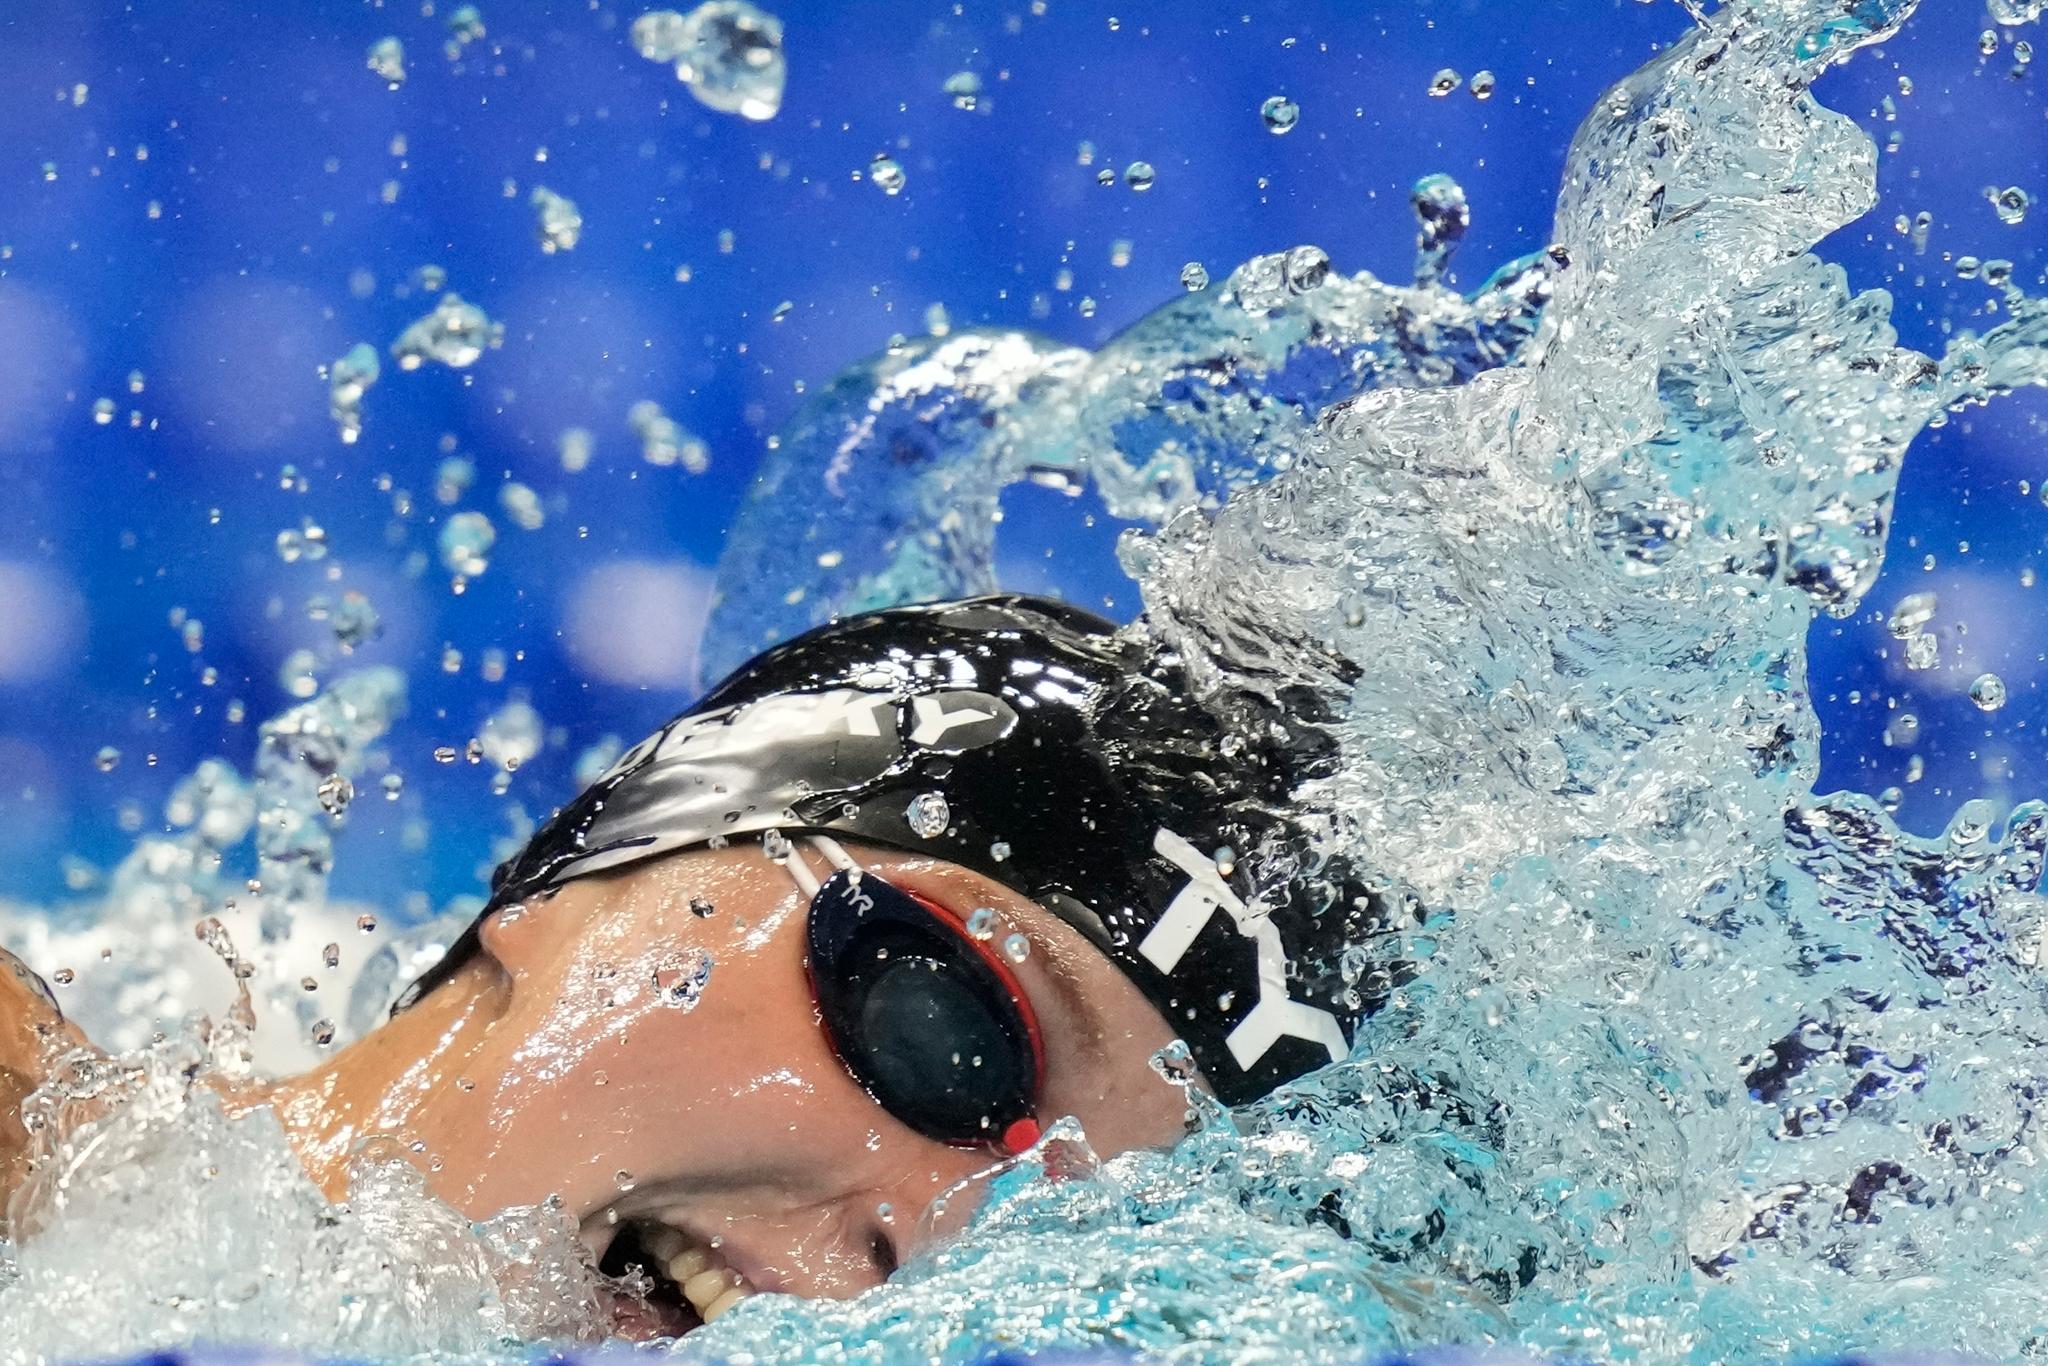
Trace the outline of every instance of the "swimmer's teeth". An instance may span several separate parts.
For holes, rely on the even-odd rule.
[[[704,1322],[709,1323],[755,1291],[740,1275],[724,1265],[713,1251],[691,1241],[681,1232],[663,1225],[646,1236],[645,1246],[662,1264],[668,1278],[679,1287],[683,1295]]]
[[[705,1323],[709,1324],[739,1302],[753,1293],[744,1283],[734,1285],[716,1299],[701,1309],[700,1313]]]
[[[681,1251],[671,1256],[665,1263],[666,1274],[679,1286],[684,1286],[694,1277],[710,1269],[714,1262],[709,1252],[700,1247],[686,1247]]]

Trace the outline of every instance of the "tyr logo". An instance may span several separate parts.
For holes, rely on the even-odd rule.
[[[1248,1073],[1283,1036],[1324,1046],[1333,1062],[1343,1059],[1349,1047],[1338,1020],[1328,1011],[1291,999],[1286,980],[1287,958],[1279,931],[1267,915],[1249,908],[1225,883],[1212,860],[1179,835],[1161,827],[1154,836],[1154,851],[1189,877],[1138,947],[1141,954],[1162,972],[1171,976],[1217,910],[1229,915],[1238,934],[1255,942],[1257,999],[1253,1009],[1233,1028],[1225,1040],[1235,1063]]]

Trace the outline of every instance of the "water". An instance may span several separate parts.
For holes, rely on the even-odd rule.
[[[971,1231],[848,1305],[758,1297],[684,1343],[685,1354],[736,1360],[902,1362],[968,1358],[984,1347],[1142,1350],[1175,1361],[1341,1361],[1444,1342],[1658,1363],[1912,1348],[2022,1357],[2048,1345],[2048,1302],[2036,1266],[2048,1140],[2036,1123],[2048,805],[1965,803],[1936,837],[1905,834],[1871,798],[1813,795],[1821,733],[1805,683],[1809,625],[1854,611],[1879,575],[1903,451],[1922,427],[2048,378],[2048,306],[2007,282],[1997,322],[1931,358],[1899,347],[1883,294],[1857,294],[1812,248],[1873,206],[1878,155],[1868,136],[1803,93],[1819,71],[1891,36],[1915,5],[1764,0],[1722,8],[1592,110],[1574,146],[1547,251],[1506,266],[1468,299],[1441,282],[1471,212],[1451,181],[1421,182],[1415,285],[1342,274],[1312,245],[1253,259],[1092,352],[1009,331],[910,340],[827,385],[783,432],[730,536],[712,669],[833,611],[993,586],[993,515],[1011,485],[1090,486],[1133,530],[1121,547],[1153,625],[1186,652],[1219,705],[1301,684],[1343,699],[1341,770],[1305,799],[1330,814],[1328,841],[1366,862],[1412,909],[1402,928],[1343,964],[1353,974],[1400,961],[1415,973],[1345,1062],[1233,1117],[1198,1106],[1180,1149],[1095,1163],[1072,1132],[993,1182]],[[327,901],[334,778],[361,792],[404,680],[350,673],[267,725],[252,781],[221,765],[194,775],[171,819],[183,833],[139,842],[102,903],[131,960],[88,1028],[131,1053],[39,1102],[63,1158],[25,1207],[38,1235],[0,1270],[1,1361],[129,1351],[199,1335],[392,1358],[516,1359],[536,1337],[594,1334],[592,1287],[545,1207],[471,1229],[426,1198],[403,1164],[369,1152],[347,1209],[327,1206],[297,1170],[267,1111],[229,1117],[189,1084],[196,1065],[236,1074],[292,1052],[319,1022],[290,991],[304,972],[329,973],[360,1032],[448,921],[330,967],[348,911]],[[251,999],[151,1045],[146,1024],[240,963]],[[471,758],[528,754],[540,717],[512,712]],[[35,962],[64,957],[58,931],[33,916],[0,927]],[[216,859],[254,830],[260,889],[230,886]],[[1892,611],[1902,641],[1942,619],[1933,599]],[[193,942],[186,927],[231,899],[240,920]],[[688,467],[657,406],[640,434]],[[72,1308],[80,1284],[115,1311],[87,1323]]]

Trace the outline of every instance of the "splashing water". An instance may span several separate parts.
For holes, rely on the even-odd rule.
[[[2035,890],[2048,852],[2048,804],[1966,804],[1939,838],[1906,835],[1868,798],[1814,795],[1819,729],[1805,690],[1805,633],[1817,614],[1850,613],[1876,577],[1901,459],[1914,434],[1950,409],[2048,381],[2048,307],[2006,285],[2005,323],[1932,359],[1898,347],[1883,294],[1856,295],[1810,248],[1874,203],[1874,146],[1805,92],[1815,76],[1905,23],[1912,1],[1759,0],[1726,6],[1600,102],[1574,142],[1550,250],[1506,267],[1468,299],[1440,284],[1469,213],[1455,184],[1424,181],[1416,285],[1339,275],[1314,247],[1273,254],[1165,307],[1095,354],[1004,331],[912,341],[838,378],[785,431],[732,535],[713,632],[720,668],[835,611],[992,588],[993,511],[1012,482],[1093,483],[1113,513],[1157,528],[1124,544],[1154,631],[1180,649],[1218,708],[1305,685],[1340,698],[1342,767],[1301,798],[1332,814],[1332,840],[1411,907],[1403,929],[1346,957],[1354,976],[1399,961],[1413,974],[1343,1063],[1233,1115],[1191,1096],[1191,1137],[1176,1150],[1094,1163],[1070,1128],[989,1184],[975,1225],[876,1292],[838,1305],[758,1295],[680,1345],[683,1354],[725,1360],[923,1362],[1009,1349],[1138,1348],[1172,1361],[1341,1361],[1433,1343],[1488,1343],[1597,1359],[1688,1361],[1902,1347],[2022,1356],[2048,1345],[2048,1298],[2033,1264],[2048,1203],[2031,1170],[2048,1151],[2036,1114],[2048,904]],[[324,1351],[489,1359],[523,1354],[518,1338],[595,1332],[587,1277],[546,1209],[471,1230],[425,1197],[407,1167],[366,1154],[347,1210],[320,1201],[264,1110],[231,1117],[192,1076],[249,1038],[238,1017],[56,1085],[36,1101],[61,1159],[30,1199],[43,1233],[0,1262],[1,1362],[141,1348],[203,1335]],[[395,679],[373,672],[344,682],[267,726],[254,789],[221,764],[182,787],[185,833],[137,847],[106,898],[139,943],[221,898],[220,857],[258,826],[261,952],[307,937],[332,855],[319,790],[332,774],[358,784],[362,752],[397,704]],[[86,1341],[60,1306],[81,1285],[153,1310]],[[391,945],[363,980],[375,1001],[414,966]],[[2000,23],[2038,18],[2038,0],[1992,0]],[[1900,611],[1913,634],[1938,610],[1932,600]]]

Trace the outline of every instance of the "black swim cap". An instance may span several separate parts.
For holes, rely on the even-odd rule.
[[[1356,1021],[1382,1003],[1392,981],[1357,949],[1385,924],[1385,906],[1336,859],[1326,859],[1290,799],[1335,762],[1326,709],[1313,694],[1234,698],[1231,725],[1192,696],[1178,658],[1140,628],[1124,629],[1053,600],[1004,595],[865,613],[817,628],[760,655],[647,740],[543,826],[519,855],[497,870],[486,915],[570,879],[768,829],[837,835],[946,859],[1010,887],[1075,927],[1126,973],[1184,1040],[1220,1099],[1239,1104],[1346,1054]],[[450,975],[478,948],[477,923],[399,1001],[400,1010]]]

